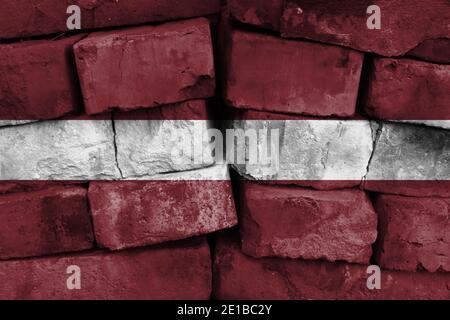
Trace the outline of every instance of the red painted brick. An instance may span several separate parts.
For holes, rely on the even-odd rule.
[[[450,39],[430,39],[432,40],[427,40],[423,42],[418,46],[408,53],[408,54],[422,59],[431,61],[439,63],[445,63],[450,64]]]
[[[215,91],[214,68],[209,22],[205,19],[197,19],[187,21],[164,24],[160,26],[149,26],[127,29],[119,31],[100,32],[92,34],[75,45],[74,50],[87,114],[94,114],[113,109],[117,109],[125,111],[147,107],[153,107],[193,99],[213,96]]]
[[[192,0],[188,1],[178,0],[128,0],[124,1],[106,0],[73,0],[69,1],[55,0],[33,0],[33,5],[27,0],[3,0],[0,15],[1,24],[0,29],[0,38],[8,38],[25,37],[67,31],[66,21],[69,16],[66,12],[68,5],[79,5],[81,10],[81,29],[89,29],[113,26],[137,24],[207,15],[217,13],[220,8],[220,0]]]
[[[227,75],[226,98],[228,103],[236,107],[267,111],[313,115],[318,116],[332,116],[349,117],[354,114],[363,57],[360,53],[343,48],[312,43],[286,40],[267,35],[238,31],[233,31],[230,54],[227,69]]]
[[[183,0],[129,0],[125,1],[105,0],[100,0],[100,2],[94,10],[94,15],[95,19],[93,22],[94,28],[104,27],[145,23],[195,17],[215,14],[220,11],[220,0],[191,0],[187,1]]]
[[[91,226],[87,197],[87,190],[80,187],[53,187],[47,189],[26,193],[14,193],[0,196],[0,241],[0,259],[6,259],[14,257],[24,257],[35,256],[88,249],[93,246],[93,234]]]
[[[40,180],[31,180],[27,181],[23,180],[2,180],[0,183],[0,195],[3,194],[14,193],[35,191],[50,187],[61,187],[65,185],[70,185],[77,184],[79,185],[85,183],[82,181],[62,181]]]
[[[447,24],[450,19],[450,4],[445,0],[414,1],[394,0],[376,0],[370,1],[352,0],[340,1],[318,0],[286,0],[280,28],[283,36],[305,38],[323,42],[346,46],[365,51],[374,52],[384,56],[398,56],[406,53],[424,41],[430,39],[450,37],[450,31]],[[369,30],[366,25],[369,15],[365,13],[370,5],[378,5],[381,10],[381,30]]]
[[[428,181],[424,179],[420,180],[365,180],[362,185],[365,190],[381,193],[403,195],[417,197],[429,197],[450,198],[450,180],[446,179],[438,179],[434,180],[428,177]],[[434,130],[430,128],[426,128],[423,130]],[[436,142],[433,143],[437,145]]]
[[[381,290],[367,290],[367,280],[369,276],[366,266],[338,263],[270,258],[256,259],[240,253],[238,240],[221,236],[216,246],[214,269],[214,298],[232,300],[239,299],[259,300],[308,299],[439,299],[446,300],[450,299],[450,273],[444,273],[437,274],[418,272],[402,272],[381,270]]]
[[[185,238],[231,227],[237,224],[237,220],[233,200],[230,181],[183,181],[95,182],[90,184],[89,197],[97,242],[101,246],[114,249],[147,245]]]
[[[312,259],[325,259],[331,261],[341,260],[358,263],[369,263],[372,252],[371,245],[376,241],[377,227],[377,216],[367,195],[362,190],[353,190],[319,191],[290,186],[284,187],[251,183],[242,183],[241,196],[241,222],[242,248],[243,252],[255,257],[275,256],[282,257]]]
[[[102,300],[161,299],[194,299],[208,299],[211,291],[211,265],[209,248],[205,240],[196,240],[147,249],[143,249],[114,253],[94,252],[86,254],[14,261],[0,262],[0,299],[55,300],[87,300],[98,299]],[[67,268],[73,265],[80,267],[81,275],[81,290],[67,290],[67,280],[71,274],[67,274]]]
[[[46,40],[37,40],[0,45],[0,119],[13,120],[30,120],[55,118],[80,109],[81,100],[79,91],[79,87],[72,56],[72,46],[83,37],[81,35],[52,41]]]
[[[114,114],[114,119],[117,120],[207,120],[211,118],[211,111],[205,100],[190,100],[190,101],[150,108],[136,110],[128,112],[119,112]]]
[[[254,25],[256,26],[273,30],[279,30],[280,26],[280,19],[283,9],[283,0],[229,0],[228,2],[230,13],[234,18],[243,23]]]
[[[439,270],[450,271],[450,199],[428,198],[419,198],[390,195],[378,195],[375,204],[380,220],[380,235],[378,241],[377,260],[381,267],[391,269],[412,271],[423,269],[432,272]]]
[[[450,101],[449,97],[450,87],[450,65],[440,65],[407,59],[385,59],[381,58],[374,61],[370,75],[366,102],[364,104],[365,111],[371,116],[382,119],[399,120],[450,120]]]

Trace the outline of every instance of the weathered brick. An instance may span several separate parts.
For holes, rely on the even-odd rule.
[[[100,28],[113,26],[138,24],[207,15],[217,13],[220,8],[220,0],[192,0],[188,1],[176,0],[129,0],[125,1],[105,0],[73,0],[69,1],[53,0],[33,0],[33,5],[27,0],[3,0],[0,15],[1,24],[0,29],[0,38],[12,38],[33,36],[67,31],[66,21],[69,16],[66,12],[69,5],[78,5],[81,10],[81,25],[82,29]]]
[[[229,0],[228,3],[230,13],[234,18],[243,23],[254,25],[256,26],[273,30],[279,30],[280,26],[280,19],[283,9],[283,0]]]
[[[180,104],[176,107],[171,106],[165,111],[166,107],[159,108],[161,113],[155,112],[151,109],[123,114],[115,118],[115,126],[118,164],[121,170],[123,177],[127,178],[151,176],[158,173],[190,170],[202,168],[215,164],[212,155],[212,147],[203,142],[208,140],[208,129],[213,126],[211,121],[194,119],[207,119],[207,112],[205,102],[198,100]],[[131,121],[127,119],[134,116],[141,120]]]
[[[40,40],[28,41],[10,44],[0,44],[0,119],[9,120],[31,120],[57,118],[68,113],[81,110],[81,100],[79,87],[72,56],[72,46],[83,37],[81,35],[57,40]]]
[[[231,35],[231,50],[229,54],[227,69],[226,98],[228,103],[236,107],[278,112],[305,114],[319,116],[332,116],[349,117],[354,115],[363,57],[361,53],[343,48],[307,42],[285,40],[272,36],[234,30]]]
[[[398,120],[398,122],[412,123],[416,124],[420,124],[428,126],[441,128],[446,129],[450,129],[450,120]]]
[[[448,24],[450,17],[450,4],[445,0],[414,1],[394,0],[381,0],[367,1],[353,0],[339,1],[317,0],[286,0],[284,6],[284,11],[282,16],[280,29],[283,36],[304,38],[351,47],[359,50],[373,52],[386,56],[398,56],[406,53],[427,39],[450,38],[450,31]],[[378,5],[381,10],[381,30],[371,30],[367,28],[367,20],[369,16],[366,12],[370,5]]]
[[[391,269],[413,271],[424,269],[431,272],[439,270],[450,272],[450,199],[428,198],[419,198],[391,195],[378,195],[375,204],[380,220],[379,235],[377,255],[377,263],[384,268]]]
[[[128,112],[118,112],[114,113],[114,119],[117,120],[207,120],[213,118],[213,113],[208,103],[204,100],[190,100],[184,102],[143,109],[135,110]]]
[[[220,11],[220,0],[191,0],[187,1],[179,0],[132,0],[122,1],[100,0],[100,2],[93,10],[94,19],[93,24],[95,28],[100,28],[114,26],[146,23],[151,22],[156,22],[170,20],[177,20],[183,18],[187,18],[203,16],[215,14]]]
[[[221,236],[218,240],[215,253],[214,274],[214,297],[218,299],[234,300],[243,299],[252,300],[291,299],[295,300],[312,299],[434,299],[450,300],[450,273],[444,273],[402,272],[381,270],[381,290],[368,290],[367,285],[368,276],[366,266],[350,264],[270,258],[255,259],[241,253],[238,240]]]
[[[0,194],[17,193],[34,191],[41,190],[46,188],[55,187],[63,187],[67,185],[81,185],[85,183],[84,181],[63,181],[41,180],[20,180],[22,181],[16,180],[2,180],[0,183]]]
[[[367,96],[364,104],[364,109],[370,116],[381,119],[392,120],[450,120],[450,101],[449,97],[450,87],[450,65],[440,65],[407,59],[394,59],[376,58],[372,65],[372,69],[369,75],[369,80]]]
[[[27,124],[22,126],[0,128],[0,180],[73,180],[108,179],[120,177],[116,164],[114,142],[114,134],[111,120],[59,120]]]
[[[2,285],[0,292],[0,298],[10,300],[14,299],[39,300],[43,299],[58,300],[90,300],[95,299],[108,300],[155,299],[159,300],[184,299],[208,299],[211,291],[211,265],[209,248],[205,240],[198,240],[183,242],[147,249],[143,249],[113,253],[95,252],[79,255],[65,256],[0,262],[0,281]],[[67,280],[71,274],[66,274],[69,266],[79,266],[81,273],[81,290],[67,290]]]
[[[329,189],[355,186],[359,185],[366,174],[373,147],[372,132],[369,121],[338,120],[268,120],[264,121],[254,120],[239,120],[231,122],[230,127],[236,129],[242,129],[248,132],[252,130],[261,130],[268,133],[266,146],[272,144],[271,131],[279,129],[279,162],[270,154],[271,162],[267,164],[260,162],[250,163],[247,159],[244,164],[237,163],[238,158],[234,157],[234,167],[244,176],[251,179],[311,186],[320,189]],[[239,151],[243,155],[242,149],[249,152],[252,143],[242,144],[236,139],[234,153],[231,144],[227,145],[227,156],[232,156]],[[257,149],[264,149],[264,136],[258,133]]]
[[[14,193],[0,196],[0,241],[0,259],[35,256],[88,249],[93,246],[93,232],[91,226],[87,197],[87,190],[80,187],[54,187],[27,193]]]
[[[367,190],[378,192],[399,194],[423,197],[431,196],[450,197],[450,186],[448,182],[450,178],[450,130],[426,127],[408,124],[383,123],[377,130],[376,144],[364,185]]]
[[[87,114],[94,114],[113,109],[125,110],[124,111],[173,103],[192,99],[209,97],[214,95],[215,87],[213,56],[209,23],[206,19],[191,20],[165,24],[158,26],[147,26],[127,29],[119,31],[100,32],[92,34],[75,45],[74,50]]]
[[[255,257],[265,257],[269,256],[310,259],[325,259],[329,261],[335,261],[339,260],[356,263],[368,264],[372,253],[371,245],[375,242],[377,234],[377,216],[367,195],[362,190],[353,190],[319,191],[296,187],[273,186],[247,182],[242,184],[240,192],[241,196],[240,205],[242,248],[243,252]]]
[[[11,126],[26,124],[34,121],[32,120],[0,120],[0,127]]]
[[[418,57],[422,59],[439,63],[445,63],[450,64],[450,38],[444,39],[433,39],[427,40],[423,42],[418,46],[408,53],[408,55]]]
[[[147,245],[185,238],[197,235],[209,233],[236,225],[237,221],[230,181],[225,174],[222,180],[185,180],[185,174],[181,173],[168,180],[140,181],[92,182],[89,189],[89,198],[97,242],[103,247],[114,249]],[[215,169],[224,171],[222,166]]]

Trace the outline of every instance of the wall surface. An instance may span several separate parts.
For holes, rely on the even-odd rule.
[[[450,2],[443,0],[417,1],[387,0],[337,2],[321,0],[237,0],[179,1],[143,0],[115,1],[7,0],[2,2],[0,34],[0,299],[450,299],[450,26]],[[68,5],[79,5],[81,28],[67,31]],[[374,4],[381,10],[381,29],[369,29],[367,7]]]

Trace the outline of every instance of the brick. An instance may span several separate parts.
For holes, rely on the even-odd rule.
[[[213,126],[211,121],[193,119],[204,118],[207,112],[204,101],[179,104],[176,110],[163,111],[165,107],[161,108],[161,116],[154,115],[152,110],[147,111],[143,117],[151,120],[122,120],[118,116],[114,122],[115,126],[117,153],[117,160],[123,177],[127,178],[151,176],[159,173],[191,170],[205,167],[215,164],[212,155],[212,147],[203,143],[203,139],[207,140],[209,128]],[[158,120],[166,117],[173,118],[186,118],[189,120]]]
[[[115,250],[119,249],[153,244],[186,238],[197,235],[209,233],[236,225],[237,221],[230,180],[185,180],[183,174],[179,174],[177,180],[174,176],[171,180],[138,181],[92,182],[89,189],[89,199],[93,217],[97,242],[100,246]]]
[[[442,271],[450,271],[450,199],[428,198],[418,198],[393,195],[378,195],[375,204],[376,209],[380,218],[380,236],[378,241],[377,262],[381,267],[389,269],[413,271],[424,269],[429,272]]]
[[[43,40],[28,41],[10,44],[0,44],[0,119],[9,120],[32,120],[58,118],[68,113],[80,110],[81,99],[79,86],[72,57],[72,46],[83,37],[81,36],[75,36],[53,41]],[[42,84],[45,78],[45,86]]]
[[[153,107],[192,99],[209,97],[214,95],[215,88],[213,56],[209,23],[205,18],[166,24],[158,26],[147,26],[127,29],[118,31],[100,32],[92,34],[75,45],[76,61],[87,114],[95,114],[114,109],[125,111],[147,107]]]
[[[230,14],[237,20],[241,22],[272,30],[279,30],[280,26],[280,19],[283,9],[283,0],[229,0],[228,3]]]
[[[364,109],[370,116],[381,119],[392,120],[450,120],[450,103],[448,95],[450,91],[450,65],[440,65],[407,59],[392,59],[376,58],[372,65],[372,69],[369,76],[369,81],[366,101],[364,103]]]
[[[364,185],[365,189],[377,192],[423,197],[431,196],[450,197],[450,190],[448,182],[450,178],[450,131],[441,129],[407,124],[384,123],[377,129],[376,144]]]
[[[27,193],[16,193],[0,196],[0,218],[2,222],[0,226],[0,259],[4,259],[35,256],[74,251],[78,251],[92,248],[94,239],[90,219],[87,197],[87,190],[80,187],[54,187]]]
[[[102,0],[75,0],[71,1],[51,0],[34,0],[32,7],[28,0],[3,0],[0,15],[0,20],[2,24],[0,28],[0,38],[9,38],[26,37],[67,31],[66,21],[69,16],[66,12],[68,5],[79,5],[81,10],[81,29],[88,29],[153,22],[207,15],[217,13],[220,8],[220,0],[192,0],[188,1],[172,0],[130,0],[124,1]]]
[[[251,163],[247,161],[238,164],[235,156],[234,166],[239,173],[249,179],[265,181],[271,181],[275,183],[288,183],[314,187],[320,189],[329,189],[358,186],[366,174],[373,147],[372,130],[369,121],[344,120],[267,120],[263,121],[255,120],[237,120],[230,123],[230,127],[234,129],[242,129],[248,132],[252,130],[265,130],[262,132],[272,132],[271,130],[279,129],[279,160],[277,164],[276,158],[271,158],[271,162],[266,164],[261,162]],[[227,146],[227,156],[232,156],[242,149],[248,152],[251,144],[241,145],[235,141],[235,150],[231,150],[231,145]],[[259,132],[256,144],[258,148],[264,149],[264,137]],[[271,145],[272,141],[271,135],[267,140],[267,145]]]
[[[318,116],[330,116],[349,117],[354,114],[361,70],[363,57],[360,53],[343,48],[307,42],[285,40],[272,36],[234,30],[231,35],[231,49],[227,69],[226,99],[228,103],[235,107],[277,112],[304,114]]]
[[[446,273],[437,274],[431,273],[387,271],[382,269],[381,276],[381,290],[370,290],[366,287],[368,275],[366,266],[352,264],[270,258],[255,259],[241,253],[237,239],[226,236],[220,236],[216,245],[214,269],[214,298],[228,300],[284,300],[288,299],[297,300],[310,299],[314,300],[331,299],[374,300],[407,299],[433,299],[446,300],[450,299],[450,274]]]
[[[128,112],[114,112],[114,120],[207,120],[213,118],[213,113],[208,103],[204,100],[191,100],[174,104],[165,105],[157,107],[141,109]]]
[[[0,120],[0,127],[11,126],[15,126],[25,124],[32,122],[34,121],[32,120]]]
[[[448,120],[399,120],[398,122],[412,123],[416,124],[420,124],[428,126],[446,129],[450,129],[450,121]]]
[[[447,0],[414,1],[392,0],[377,0],[371,1],[349,0],[342,2],[332,2],[325,0],[286,0],[280,28],[283,37],[297,37],[346,46],[363,51],[373,52],[385,56],[397,56],[404,55],[424,41],[431,39],[450,37],[450,31],[447,23],[450,18],[450,6]],[[369,30],[366,25],[369,15],[365,13],[370,5],[378,5],[381,10],[381,30]]]
[[[122,2],[107,0],[102,0],[98,6],[93,9],[95,19],[93,22],[95,28],[99,28],[123,25],[138,24],[171,20],[177,20],[183,18],[187,18],[210,15],[219,13],[220,9],[220,0],[192,0],[188,1],[176,0],[129,0]]]
[[[422,59],[438,63],[445,63],[450,64],[450,39],[431,39],[423,42],[418,46],[409,52],[408,55],[414,56]]]
[[[62,187],[70,185],[83,185],[85,181],[62,181],[40,180],[28,181],[24,180],[20,181],[16,180],[4,180],[0,182],[0,194],[16,193],[20,193],[34,191],[52,187]]]
[[[27,124],[22,126],[0,128],[0,180],[78,180],[101,179],[111,179],[120,177],[119,171],[116,165],[112,120],[59,120]]]
[[[225,161],[224,163],[216,164],[212,166],[200,169],[195,170],[191,170],[179,172],[174,172],[157,174],[153,176],[149,177],[143,177],[135,180],[135,181],[158,180],[165,181],[180,180],[193,181],[191,180],[212,181],[210,180],[218,181],[229,180],[230,177],[228,165]]]
[[[173,244],[158,247],[113,253],[95,252],[77,255],[52,257],[14,261],[0,262],[0,281],[2,285],[0,292],[0,298],[7,300],[114,300],[191,300],[208,299],[211,292],[211,265],[209,248],[205,240],[192,240],[192,241]],[[74,265],[79,266],[81,273],[81,290],[67,290],[67,281],[71,274],[67,274],[67,268]]]
[[[255,257],[279,257],[300,258],[312,260],[317,259],[324,259],[330,261],[345,261],[355,263],[368,264],[372,253],[371,245],[375,242],[377,235],[377,216],[367,195],[362,190],[352,189],[329,191],[320,191],[291,186],[285,187],[258,184],[254,183],[243,183],[240,192],[240,206],[242,246],[243,252]]]

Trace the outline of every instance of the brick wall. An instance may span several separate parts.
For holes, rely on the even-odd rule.
[[[450,299],[450,31],[446,23],[450,17],[450,5],[443,0],[417,1],[416,6],[401,0],[351,1],[339,6],[328,1],[290,0],[231,0],[221,5],[220,1],[82,1],[36,0],[34,5],[18,0],[2,3],[0,43],[0,299]],[[371,3],[382,8],[382,29],[368,31],[366,9]],[[71,4],[80,5],[82,29],[68,32],[66,8]],[[244,136],[241,145],[245,153],[239,154],[239,139],[226,140],[225,132],[258,133],[257,145]],[[251,162],[251,154],[269,146],[271,157],[278,151],[277,162]],[[380,287],[371,288],[371,266],[380,266]]]

